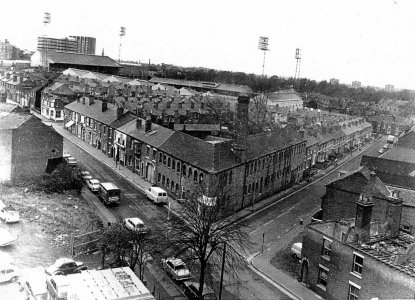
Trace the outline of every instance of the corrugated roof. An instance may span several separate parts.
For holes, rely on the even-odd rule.
[[[66,52],[48,51],[45,53],[49,62],[52,63],[70,64],[79,65],[100,66],[109,67],[120,68],[121,66],[113,60],[107,56],[103,56],[84,54],[72,53]],[[40,51],[42,56],[44,51]]]

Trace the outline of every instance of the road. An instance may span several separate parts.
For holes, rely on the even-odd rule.
[[[110,207],[106,207],[112,215],[119,219],[130,217],[140,217],[149,228],[161,218],[167,218],[167,211],[164,207],[156,205],[146,199],[144,195],[138,188],[123,177],[119,175],[115,169],[115,162],[113,168],[106,165],[84,150],[87,149],[88,145],[82,143],[83,149],[74,144],[66,139],[64,139],[64,151],[69,153],[76,158],[81,169],[89,171],[92,177],[97,179],[101,182],[108,181],[112,181],[123,190],[122,200],[119,206]],[[238,282],[225,280],[224,285],[223,299],[265,299],[286,300],[291,299],[257,275],[249,269],[240,272],[240,277]],[[162,289],[169,290],[169,294],[166,292],[161,294],[161,299],[180,299],[180,287],[176,289],[171,279],[153,264],[149,268],[146,272],[151,278],[152,283],[149,287],[153,285],[157,286],[157,290],[161,291]],[[98,196],[85,188],[82,193],[82,197],[93,200],[92,199]]]
[[[359,167],[362,155],[366,154],[379,156],[378,151],[387,140],[383,138],[358,155],[353,154],[351,159],[330,172],[323,177],[308,185],[302,189],[282,199],[273,205],[254,215],[246,219],[247,231],[254,246],[250,249],[251,255],[260,252],[271,259],[274,254],[291,243],[293,239],[302,231],[304,225],[300,225],[300,218],[306,224],[311,220],[311,216],[320,209],[321,198],[325,193],[325,185],[339,176],[339,171],[352,171]]]

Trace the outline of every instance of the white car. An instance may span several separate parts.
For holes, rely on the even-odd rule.
[[[147,232],[148,230],[141,219],[137,217],[133,217],[135,218],[127,218],[123,220],[123,223],[127,229],[135,231],[143,232]]]
[[[7,223],[12,223],[19,222],[20,218],[19,216],[19,212],[11,206],[7,206],[2,202],[0,200],[0,219]]]
[[[187,280],[191,278],[191,274],[186,265],[180,258],[168,258],[166,259],[162,259],[162,265],[166,272],[171,275],[174,279],[179,281],[183,280]]]
[[[74,157],[68,156],[70,157],[65,157],[65,159],[68,164],[68,165],[72,166],[76,166],[77,165],[77,161]]]
[[[85,181],[87,182],[86,183],[89,189],[93,192],[98,192],[99,188],[99,182],[100,184],[99,180],[95,179],[89,179]]]
[[[87,183],[87,181],[92,179],[92,177],[88,171],[81,171],[81,173],[82,179],[86,181]]]

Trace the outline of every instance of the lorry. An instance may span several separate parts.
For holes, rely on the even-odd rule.
[[[99,184],[99,188],[98,193],[100,198],[103,202],[103,203],[107,205],[114,204],[119,204],[121,196],[121,191],[114,183],[110,182],[103,182]]]

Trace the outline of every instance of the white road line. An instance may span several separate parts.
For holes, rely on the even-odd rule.
[[[259,227],[248,234],[250,235],[256,232],[262,228],[275,221],[280,217],[292,210],[298,203],[297,204],[293,206],[286,211],[278,215],[278,216],[263,224]]]

